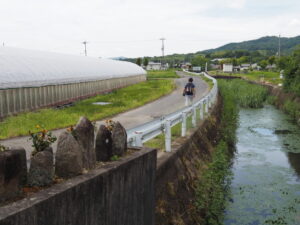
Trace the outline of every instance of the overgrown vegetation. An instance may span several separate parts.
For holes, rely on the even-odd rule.
[[[285,73],[284,88],[286,91],[295,93],[298,96],[300,96],[300,46],[293,54],[293,55],[288,58],[286,64],[285,68]]]
[[[234,96],[236,103],[242,107],[258,108],[262,107],[267,97],[267,89],[262,86],[251,84],[243,80],[234,79],[236,80],[227,81],[225,80],[221,80],[218,82],[221,88],[225,89],[224,88],[228,89],[228,93],[230,90]]]
[[[125,88],[119,89],[108,94],[100,95],[81,101],[76,102],[75,106],[58,110],[56,109],[44,109],[34,112],[24,113],[17,116],[8,117],[0,123],[0,139],[22,135],[26,135],[31,128],[38,124],[50,130],[70,126],[76,123],[81,116],[85,116],[91,120],[97,120],[109,117],[125,111],[145,104],[171,92],[175,87],[175,86],[172,80],[148,80],[148,81],[133,85]],[[94,105],[95,102],[107,102],[112,103],[107,105]]]

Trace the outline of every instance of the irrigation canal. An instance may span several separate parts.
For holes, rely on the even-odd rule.
[[[226,225],[237,224],[241,225],[272,224],[289,224],[293,225],[300,224],[300,134],[299,127],[293,122],[289,116],[271,106],[267,105],[263,108],[259,109],[240,109],[239,116],[239,127],[236,134],[238,139],[236,146],[236,153],[232,167],[232,179],[226,206],[224,224]]]

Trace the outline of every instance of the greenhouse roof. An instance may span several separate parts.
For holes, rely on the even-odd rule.
[[[0,89],[27,87],[36,87],[50,85],[74,83],[90,81],[124,77],[146,74],[145,70],[135,64],[128,62],[119,61],[81,56],[68,55],[56,53],[29,50],[7,47],[0,47]]]

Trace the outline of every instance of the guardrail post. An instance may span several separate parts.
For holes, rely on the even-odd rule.
[[[201,102],[199,107],[200,111],[199,114],[200,112],[200,120],[203,120],[204,118],[204,104],[205,103]]]
[[[192,107],[192,126],[195,127],[196,127],[197,123],[196,125],[196,108],[194,104]]]
[[[208,105],[209,103],[208,98],[206,98],[205,103],[205,113],[208,113],[209,109],[208,110]]]
[[[143,132],[138,131],[134,132],[137,134],[135,140],[135,145],[133,146],[139,147],[143,147],[142,137],[143,133]]]
[[[211,107],[211,96],[209,96],[211,95],[207,96],[208,105],[208,109],[212,108]]]
[[[187,113],[186,112],[182,112],[182,121],[181,132],[181,136],[183,137],[187,136],[186,135],[187,121],[186,123],[187,119]]]
[[[171,152],[171,121],[169,120],[168,119],[165,123],[165,146],[166,152]]]

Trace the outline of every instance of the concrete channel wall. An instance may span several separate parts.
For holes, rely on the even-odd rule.
[[[58,105],[68,103],[76,100],[86,98],[98,94],[107,92],[116,89],[137,83],[141,82],[146,80],[146,75],[137,75],[139,76],[134,76],[119,78],[78,83],[55,85],[44,86],[38,87],[28,87],[9,89],[4,89],[0,90],[0,118],[16,114],[22,112],[31,111],[43,107]]]
[[[31,195],[24,199],[0,208],[0,224],[3,225],[154,225],[155,194],[154,192],[155,188],[156,160],[157,159],[156,150],[152,149],[142,149],[118,161],[110,163],[99,169],[96,169],[86,174],[71,179]]]

